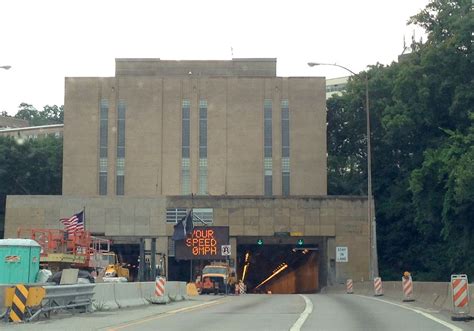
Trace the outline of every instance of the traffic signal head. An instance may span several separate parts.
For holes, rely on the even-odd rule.
[[[302,239],[298,239],[297,241],[297,245],[300,246],[304,245],[304,240]]]
[[[257,241],[257,245],[263,245],[263,240],[262,239],[258,239]]]

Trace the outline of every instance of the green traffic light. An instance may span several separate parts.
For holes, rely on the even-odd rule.
[[[297,244],[299,246],[305,245],[304,244],[304,240],[302,239],[298,239]]]
[[[263,245],[263,240],[262,239],[258,239],[257,242],[258,245]]]

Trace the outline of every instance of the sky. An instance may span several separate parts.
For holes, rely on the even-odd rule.
[[[299,0],[242,0],[238,1],[196,0],[192,1],[128,0],[4,0],[0,9],[0,66],[11,65],[11,70],[0,69],[0,110],[14,115],[22,101],[31,104],[40,110],[46,105],[62,105],[64,101],[64,77],[114,77],[115,58],[159,58],[167,60],[229,60],[233,58],[255,58],[264,57],[277,58],[277,76],[324,76],[328,78],[347,76],[345,70],[331,66],[308,67],[307,62],[338,63],[357,73],[376,63],[391,64],[403,50],[404,37],[408,45],[414,32],[418,41],[423,35],[423,31],[415,26],[407,26],[407,20],[426,6],[430,0],[313,0],[309,1]]]

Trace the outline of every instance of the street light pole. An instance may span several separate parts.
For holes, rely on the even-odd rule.
[[[367,217],[369,236],[369,277],[372,279],[379,276],[378,267],[377,241],[376,230],[376,224],[375,215],[372,215],[373,198],[372,193],[372,177],[371,154],[371,142],[370,117],[369,98],[368,75],[366,71],[365,76],[366,101],[365,99],[366,117],[367,152],[367,186],[368,184],[367,193],[368,197],[367,210],[368,219]],[[327,65],[339,67],[349,72],[353,75],[361,79],[362,79],[361,75],[341,65],[334,63],[321,63],[309,62],[308,66],[312,67],[320,65]]]

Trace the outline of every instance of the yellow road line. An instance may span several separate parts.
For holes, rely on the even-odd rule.
[[[220,299],[209,302],[204,303],[188,307],[181,308],[165,312],[157,316],[141,319],[137,321],[117,326],[119,327],[112,328],[106,330],[108,331],[114,331],[123,329],[128,327],[145,323],[151,321],[163,318],[180,312],[197,310],[198,309],[215,305],[228,298],[222,298],[224,299]]]

